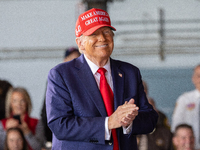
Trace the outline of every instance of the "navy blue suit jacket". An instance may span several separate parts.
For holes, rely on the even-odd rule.
[[[53,133],[53,150],[113,150],[113,145],[110,145],[105,139],[105,118],[107,115],[105,107],[95,79],[83,55],[80,56],[80,57],[69,62],[60,64],[50,70],[48,77],[48,83],[46,97],[46,104],[48,124]],[[136,135],[139,134],[143,134],[152,132],[156,124],[158,116],[156,112],[148,102],[143,87],[140,72],[138,68],[130,64],[123,62],[111,59],[111,65],[114,93],[114,110],[120,105],[123,105],[125,101],[129,101],[133,97],[136,105],[139,107],[139,113],[133,122],[131,134],[123,134],[122,128],[118,128],[117,132],[120,150],[137,150]]]

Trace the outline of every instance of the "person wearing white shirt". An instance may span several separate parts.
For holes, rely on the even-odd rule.
[[[196,149],[200,149],[200,64],[194,68],[193,76],[192,77],[192,81],[195,87],[195,89],[191,91],[186,92],[177,98],[176,105],[172,116],[172,120],[171,131],[174,132],[177,125],[184,123],[191,125],[194,131],[195,139],[195,147]]]

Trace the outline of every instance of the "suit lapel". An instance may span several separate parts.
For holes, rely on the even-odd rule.
[[[111,63],[112,77],[113,81],[114,95],[114,110],[116,110],[118,106],[123,104],[124,103],[123,99],[124,89],[124,73],[121,69],[120,71],[120,64],[116,63],[116,61],[111,59]]]
[[[95,79],[90,68],[89,67],[83,55],[81,55],[77,60],[77,62],[75,66],[78,69],[77,74],[79,78],[81,83],[84,87],[85,93],[87,93],[89,98],[87,99],[90,100],[95,104],[95,105],[98,110],[102,116],[107,116],[107,114],[105,108],[104,103],[102,98],[98,87]]]

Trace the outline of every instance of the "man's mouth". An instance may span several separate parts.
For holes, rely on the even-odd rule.
[[[103,45],[99,45],[95,47],[101,47],[99,48],[104,47],[108,46],[109,45],[105,44]]]

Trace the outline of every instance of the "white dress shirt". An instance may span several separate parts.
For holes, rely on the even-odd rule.
[[[100,82],[100,74],[96,71],[100,68],[98,66],[91,61],[84,55],[85,58],[93,74],[99,88]],[[108,71],[105,74],[105,76],[110,87],[111,87],[111,88],[113,92],[113,84],[111,72],[110,61],[110,59],[108,59],[108,61],[105,66],[102,67],[104,68]],[[105,140],[110,140],[111,134],[111,130],[108,129],[108,118],[110,117],[106,117],[105,120]],[[129,134],[131,132],[132,122],[127,128],[123,127],[123,133],[125,134]]]

